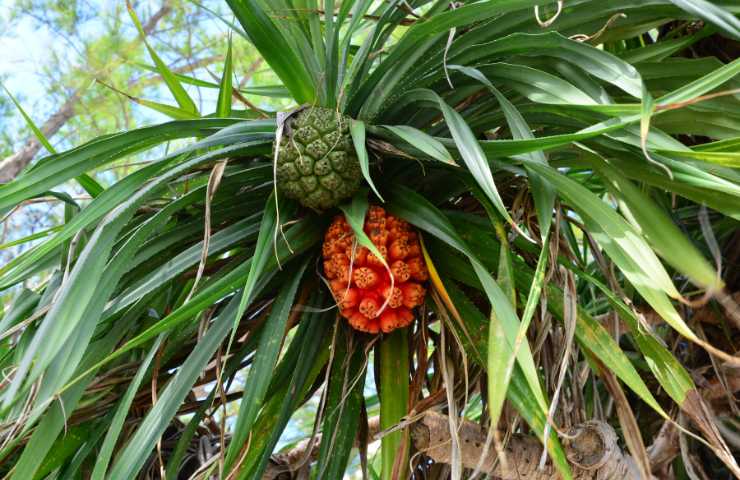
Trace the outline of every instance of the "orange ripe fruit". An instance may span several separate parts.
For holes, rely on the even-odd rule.
[[[373,334],[390,332],[398,328],[404,328],[413,322],[414,316],[412,309],[423,304],[426,291],[424,284],[428,278],[428,272],[421,251],[418,236],[407,222],[388,214],[382,207],[372,206],[368,211],[363,229],[375,246],[381,253],[382,259],[370,252],[367,248],[356,245],[354,235],[343,215],[336,217],[326,232],[322,250],[324,270],[341,315],[357,330]],[[390,273],[383,262],[390,268]]]

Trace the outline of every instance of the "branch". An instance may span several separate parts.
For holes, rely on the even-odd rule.
[[[31,162],[42,146],[40,141],[33,135],[28,137],[23,146],[19,151],[0,161],[0,184],[10,182]],[[78,89],[67,99],[61,107],[44,122],[40,129],[46,138],[50,138],[60,130],[76,113],[76,108],[82,98],[82,90]],[[172,8],[166,0],[158,11],[153,14],[143,27],[144,32],[148,34],[152,32],[161,18],[170,12]]]
[[[218,54],[202,58],[191,63],[175,68],[171,68],[171,71],[176,74],[181,74],[190,73],[201,68],[220,61],[224,59],[224,55]],[[162,80],[161,75],[155,74],[150,76],[133,79],[128,82],[128,87],[141,86],[145,86],[154,84]]]
[[[19,151],[0,161],[0,183],[6,183],[14,179],[31,161],[41,148],[41,142],[33,135],[28,137],[24,145]],[[47,138],[52,136],[75,115],[75,107],[81,98],[81,90],[78,89],[66,100],[60,109],[49,117],[40,129]]]
[[[169,0],[164,0],[162,5],[159,10],[156,11],[143,26],[142,28],[145,34],[149,34],[153,32],[156,26],[161,19],[172,10]]]

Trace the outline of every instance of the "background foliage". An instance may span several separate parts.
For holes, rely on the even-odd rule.
[[[485,0],[475,2],[397,1],[230,0],[227,4],[190,2],[115,4],[15,2],[5,21],[15,25],[30,18],[62,41],[40,68],[46,93],[33,99],[9,90],[0,105],[7,148],[4,167],[18,159],[30,130],[46,153],[0,190],[5,232],[2,241],[0,343],[0,471],[9,478],[271,478],[282,466],[319,479],[366,474],[368,478],[467,478],[473,471],[457,457],[443,464],[414,449],[407,425],[427,408],[447,413],[452,431],[463,417],[509,434],[546,438],[550,466],[566,479],[573,472],[563,449],[566,429],[594,418],[612,424],[640,472],[666,478],[729,478],[737,474],[738,307],[740,191],[738,49],[740,8],[735,1]],[[406,219],[422,233],[431,277],[430,294],[414,328],[375,338],[352,332],[338,316],[317,264],[324,229],[334,213],[307,212],[275,192],[271,159],[279,112],[303,103],[332,107],[350,115],[368,187],[341,209],[357,225],[371,201]],[[74,98],[71,114],[54,130],[37,110],[61,111]],[[384,434],[374,443],[373,418]]]

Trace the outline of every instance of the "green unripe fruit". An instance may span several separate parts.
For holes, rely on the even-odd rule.
[[[294,113],[285,122],[277,156],[276,175],[277,187],[288,197],[297,200],[306,207],[319,211],[332,208],[353,195],[359,187],[362,176],[359,164],[349,129],[349,118],[329,108],[308,106]]]

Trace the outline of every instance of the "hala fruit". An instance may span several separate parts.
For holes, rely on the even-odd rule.
[[[340,312],[355,329],[370,333],[387,332],[407,326],[415,319],[411,309],[423,303],[426,291],[423,284],[428,278],[428,272],[422,256],[418,237],[407,222],[387,214],[383,208],[373,206],[369,209],[364,226],[364,231],[383,256],[393,276],[393,283],[384,263],[366,248],[358,245],[353,232],[343,215],[336,217],[326,233],[323,248],[324,270]]]
[[[331,109],[320,107],[306,107],[291,115],[286,121],[278,150],[276,170],[276,179],[278,187],[287,197],[295,199],[305,206],[314,210],[321,211],[335,206],[343,200],[352,196],[358,189],[361,179],[361,171],[349,131],[349,118]]]

